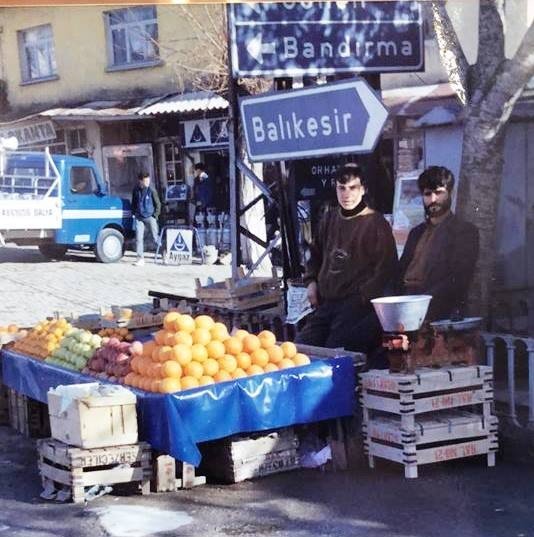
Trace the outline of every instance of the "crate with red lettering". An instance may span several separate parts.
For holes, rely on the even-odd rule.
[[[374,410],[403,415],[424,413],[476,404],[482,404],[486,416],[491,415],[491,404],[493,400],[493,377],[492,368],[487,366],[469,366],[465,367],[451,367],[438,369],[426,368],[417,369],[414,374],[399,374],[391,373],[387,370],[374,370],[360,375],[361,385],[361,402],[364,409]]]
[[[360,374],[364,440],[370,467],[374,467],[374,456],[404,464],[406,477],[418,477],[418,465],[478,455],[486,454],[489,467],[495,464],[495,453],[498,448],[497,434],[498,420],[492,414],[493,392],[492,368],[485,366],[468,366],[438,369],[424,368],[417,369],[413,374],[399,374],[376,370]]]

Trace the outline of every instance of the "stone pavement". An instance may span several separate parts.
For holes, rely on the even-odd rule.
[[[204,284],[210,276],[215,282],[231,276],[230,266],[216,265],[198,265],[169,266],[154,264],[152,256],[148,255],[144,267],[133,266],[134,252],[128,252],[121,262],[113,264],[98,264],[91,252],[69,253],[66,261],[56,262],[47,261],[35,247],[6,246],[0,249],[0,325],[15,323],[22,326],[31,325],[57,311],[67,314],[79,314],[95,312],[102,306],[115,304],[124,306],[149,303],[148,290],[166,291],[185,296],[194,296],[195,278],[199,277]]]

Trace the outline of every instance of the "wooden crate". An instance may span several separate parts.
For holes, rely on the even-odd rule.
[[[404,465],[405,477],[414,478],[418,476],[418,465],[479,455],[487,455],[487,466],[495,466],[495,453],[498,449],[498,441],[497,437],[498,421],[494,415],[487,419],[478,414],[460,411],[443,413],[436,413],[431,416],[417,418],[415,430],[403,428],[399,418],[383,417],[372,419],[363,425],[364,445],[369,458],[370,467],[374,468],[374,457],[384,458]]]
[[[140,442],[136,444],[94,449],[83,449],[70,446],[54,439],[44,439],[37,442],[39,458],[39,467],[44,487],[53,482],[54,486],[66,485],[71,488],[73,503],[79,503],[84,501],[85,487],[90,487],[94,485],[110,485],[122,483],[140,482],[142,494],[150,494],[150,482],[152,475],[152,453],[150,445],[144,442]]]
[[[201,449],[203,458],[201,467],[208,477],[228,483],[234,483],[253,478],[295,469],[300,467],[300,462],[298,454],[298,439],[292,427],[276,431],[245,436],[236,436],[217,441],[204,444]]]
[[[50,436],[50,422],[48,414],[48,408],[45,404],[30,398],[19,393],[12,389],[8,389],[8,403],[9,425],[19,433],[28,438],[42,438]]]
[[[154,457],[153,463],[154,469],[152,483],[152,490],[156,492],[171,492],[180,489],[189,489],[206,483],[206,477],[195,475],[195,467],[188,463],[178,461],[169,455],[161,454]],[[180,467],[181,471],[179,478],[176,474]]]
[[[3,385],[0,378],[0,426],[10,425],[9,414],[9,401],[8,390],[7,386]]]
[[[230,310],[242,311],[260,307],[265,307],[271,305],[277,305],[282,302],[283,296],[279,279],[273,273],[273,277],[254,277],[238,279],[238,280],[229,279],[206,286],[202,286],[199,279],[196,279],[196,296],[201,304],[213,306],[220,306]]]
[[[493,400],[493,375],[491,367],[485,366],[470,366],[466,367],[452,367],[440,369],[423,368],[417,369],[414,374],[392,374],[387,371],[375,370],[360,375],[361,387],[361,402],[364,409],[375,410],[402,415],[413,415],[421,413],[442,410],[474,404],[482,404],[487,417],[491,415],[491,404]]]

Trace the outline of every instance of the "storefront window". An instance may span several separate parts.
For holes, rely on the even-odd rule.
[[[163,161],[164,159],[163,167],[165,171],[165,178],[168,185],[184,182],[183,172],[182,155],[181,157],[180,147],[177,142],[171,141],[163,143]]]

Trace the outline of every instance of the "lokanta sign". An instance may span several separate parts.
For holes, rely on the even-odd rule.
[[[26,146],[54,140],[57,138],[53,123],[50,121],[43,121],[36,123],[23,125],[19,125],[0,129],[0,138],[16,137],[20,146]]]

